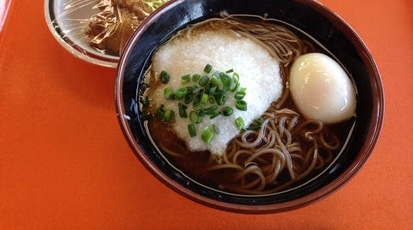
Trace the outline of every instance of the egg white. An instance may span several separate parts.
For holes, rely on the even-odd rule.
[[[296,59],[290,69],[289,83],[291,95],[295,104],[305,118],[312,119],[316,119],[328,124],[341,122],[347,120],[355,114],[356,104],[356,96],[355,89],[350,78],[344,69],[335,61],[327,55],[320,53],[309,53],[301,56]]]

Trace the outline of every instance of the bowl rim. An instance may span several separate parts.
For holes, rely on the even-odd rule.
[[[305,5],[326,17],[332,22],[339,27],[343,34],[350,39],[358,51],[365,66],[370,72],[369,76],[374,95],[373,100],[372,120],[368,129],[367,137],[360,150],[364,154],[358,154],[355,160],[337,177],[326,186],[302,197],[297,198],[286,202],[262,205],[240,204],[229,203],[208,198],[192,191],[171,179],[152,163],[137,143],[128,124],[128,120],[123,103],[123,82],[124,78],[123,73],[126,66],[126,61],[130,55],[131,49],[126,48],[121,56],[117,69],[115,85],[115,104],[118,120],[124,135],[130,147],[146,169],[159,180],[168,187],[179,194],[203,205],[221,210],[239,213],[260,214],[289,211],[295,209],[307,206],[321,200],[325,199],[348,183],[363,166],[370,157],[374,148],[378,141],[383,124],[384,116],[384,91],[379,70],[373,56],[364,42],[354,29],[343,19],[337,14],[319,2],[314,0],[292,0]],[[186,0],[172,0],[157,9],[154,13],[147,17],[128,42],[126,47],[130,47],[144,33],[148,26],[155,22],[158,16]]]

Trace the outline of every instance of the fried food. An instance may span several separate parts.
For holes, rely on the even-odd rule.
[[[99,0],[95,6],[100,12],[92,16],[89,23],[89,30],[85,33],[90,39],[90,45],[103,53],[107,53],[117,55],[119,54],[132,34],[145,18],[151,14],[157,8],[169,0]]]

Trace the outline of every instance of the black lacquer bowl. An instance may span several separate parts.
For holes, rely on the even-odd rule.
[[[384,102],[383,90],[378,69],[369,51],[363,42],[351,27],[337,15],[322,5],[312,0],[179,0],[170,2],[159,9],[147,19],[133,35],[122,55],[118,66],[115,90],[117,111],[120,124],[126,139],[137,157],[150,172],[166,185],[183,196],[210,207],[228,211],[244,213],[268,213],[285,211],[305,206],[328,196],[348,182],[360,169],[368,159],[378,139],[383,120]],[[137,99],[143,74],[150,64],[150,58],[155,49],[167,40],[177,31],[189,25],[213,17],[218,17],[223,10],[230,14],[246,14],[264,16],[275,19],[305,33],[320,43],[338,59],[350,73],[358,91],[357,117],[352,136],[344,152],[335,159],[334,163],[315,178],[301,186],[284,192],[262,196],[247,196],[232,194],[210,188],[196,182],[170,164],[154,147],[144,129]]]

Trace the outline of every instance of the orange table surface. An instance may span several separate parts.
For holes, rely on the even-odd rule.
[[[385,90],[385,120],[379,141],[366,165],[346,186],[327,198],[312,205],[297,210],[275,214],[257,215],[236,214],[217,210],[200,205],[177,194],[165,186],[148,172],[133,154],[123,136],[116,117],[114,102],[114,80],[115,70],[90,64],[74,57],[58,44],[49,31],[44,19],[43,0],[0,0],[0,20],[6,20],[0,32],[0,230],[33,229],[215,229],[316,229],[320,230],[357,229],[413,229],[413,4],[412,0],[319,0],[325,5],[336,12],[358,32],[371,51],[380,69]]]

